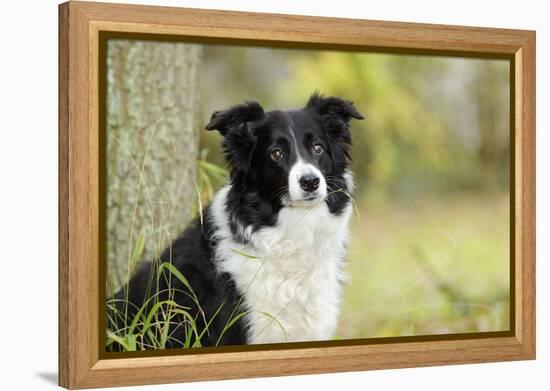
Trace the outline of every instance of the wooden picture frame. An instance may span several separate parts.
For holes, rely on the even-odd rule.
[[[535,32],[531,31],[282,15],[69,1],[59,6],[59,385],[69,388],[83,388],[317,373],[530,359],[535,359]],[[102,42],[107,36],[130,34],[168,39],[235,42],[259,42],[269,46],[324,47],[383,52],[416,53],[476,57],[505,58],[511,61],[511,136],[513,202],[511,206],[512,225],[511,306],[513,315],[510,330],[502,333],[401,338],[335,344],[321,343],[197,352],[181,355],[153,355],[145,357],[104,358],[100,346],[101,310],[98,303],[102,275],[99,261],[101,252],[100,211],[102,207],[102,149],[101,114],[105,112],[99,92],[104,88],[99,76]]]

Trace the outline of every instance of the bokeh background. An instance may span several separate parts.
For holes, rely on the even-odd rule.
[[[353,145],[352,156],[357,188],[354,195],[357,211],[352,220],[352,236],[347,265],[348,277],[336,339],[343,339],[509,330],[510,209],[509,62],[504,60],[335,51],[113,40],[108,42],[107,195],[107,295],[117,290],[128,278],[140,260],[155,258],[226,180],[218,133],[202,131],[212,112],[251,99],[260,102],[265,110],[301,108],[314,90],[352,100],[366,120],[352,122]]]

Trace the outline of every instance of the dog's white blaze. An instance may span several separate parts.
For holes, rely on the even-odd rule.
[[[293,203],[302,201],[305,195],[304,191],[301,189],[299,181],[302,176],[312,174],[317,176],[320,180],[318,189],[313,193],[306,195],[313,195],[317,197],[317,201],[323,201],[327,194],[327,189],[326,182],[322,173],[314,165],[304,162],[300,157],[292,167],[289,173],[288,182],[290,202]],[[307,200],[304,204],[305,206],[308,202]]]
[[[248,234],[246,245],[235,241],[230,229],[226,211],[226,198],[230,187],[226,186],[218,192],[212,204],[212,221],[217,227],[215,235],[218,240],[216,251],[216,262],[220,271],[228,272],[234,280],[248,310],[245,320],[247,327],[248,343],[270,343],[298,341],[325,340],[332,337],[336,329],[342,290],[341,286],[345,277],[343,267],[348,238],[348,224],[352,209],[350,203],[339,216],[331,215],[325,201],[306,208],[286,207],[280,211],[278,222],[274,227],[267,227],[253,233],[245,226],[239,230]],[[351,175],[345,178],[351,185]]]
[[[290,204],[303,203],[303,206],[310,206],[323,201],[327,194],[327,188],[325,179],[321,172],[314,166],[308,163],[304,162],[299,150],[294,128],[294,123],[291,117],[287,112],[283,112],[287,119],[289,124],[289,132],[293,140],[293,145],[295,149],[297,159],[290,171],[288,176],[289,200]],[[301,177],[310,174],[315,174],[320,180],[319,187],[315,192],[305,194],[301,189],[299,181]],[[304,196],[314,196],[318,199],[309,201],[304,201]]]

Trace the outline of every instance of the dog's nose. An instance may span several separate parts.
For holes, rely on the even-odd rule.
[[[320,180],[316,175],[308,174],[310,175],[305,175],[300,178],[299,181],[301,189],[307,192],[312,192],[316,190],[319,186]]]

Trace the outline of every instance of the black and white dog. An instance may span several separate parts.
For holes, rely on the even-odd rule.
[[[349,123],[352,118],[363,119],[351,102],[335,97],[324,97],[315,92],[304,108],[299,110],[265,112],[257,102],[247,102],[224,111],[214,112],[206,129],[219,131],[223,136],[223,147],[230,174],[230,184],[220,190],[203,213],[201,219],[197,217],[161,257],[161,261],[170,261],[187,278],[197,297],[201,308],[184,292],[186,288],[177,279],[172,279],[176,302],[202,315],[196,317],[200,327],[214,318],[200,342],[202,346],[221,344],[250,344],[321,340],[330,339],[335,331],[339,310],[344,261],[348,237],[348,223],[352,212],[351,195],[353,186],[351,174],[347,168],[350,158],[351,137]],[[128,284],[130,309],[143,304],[153,268],[150,263],[144,263]],[[184,329],[174,326],[169,347],[179,347],[184,339]],[[224,331],[231,319],[241,312],[246,313]],[[122,289],[115,297],[124,298],[125,294]],[[167,287],[161,279],[160,292]]]

